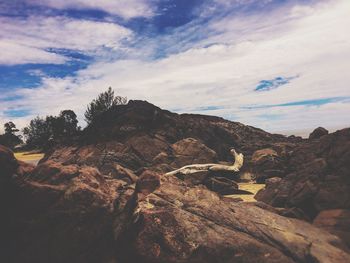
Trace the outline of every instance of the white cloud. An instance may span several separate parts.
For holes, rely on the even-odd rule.
[[[84,20],[79,20],[63,17],[43,17],[33,16],[28,18],[17,20],[9,18],[0,17],[0,48],[4,51],[0,57],[0,64],[48,63],[63,63],[67,59],[63,56],[48,52],[47,49],[51,48],[76,50],[88,54],[95,54],[106,48],[116,51],[126,48],[121,43],[123,40],[131,38],[133,34],[130,30],[116,24],[104,22],[100,22]]]
[[[122,17],[128,19],[135,17],[149,17],[153,16],[155,11],[152,0],[29,0],[30,3],[34,4],[47,6],[59,9],[92,9],[101,10],[111,14],[114,14]]]
[[[111,86],[119,93],[133,99],[145,99],[167,109],[178,109],[182,112],[192,112],[217,115],[276,132],[281,131],[285,132],[297,129],[311,131],[315,126],[337,127],[349,125],[347,121],[350,104],[341,102],[317,106],[299,106],[264,108],[249,110],[243,108],[248,105],[267,105],[332,97],[350,96],[348,71],[350,67],[350,36],[347,31],[350,20],[348,13],[350,2],[346,0],[338,0],[310,7],[297,6],[288,10],[278,10],[265,19],[260,14],[247,17],[226,18],[210,23],[207,27],[213,30],[221,29],[219,34],[211,34],[207,39],[193,45],[198,47],[154,61],[130,60],[97,63],[79,72],[77,76],[61,79],[45,78],[42,87],[32,90],[22,90],[15,92],[26,97],[20,102],[22,107],[33,109],[33,115],[57,114],[61,109],[70,108],[76,111],[82,119],[86,104],[100,92]],[[287,77],[300,75],[290,83],[268,92],[253,92],[261,79],[273,79],[279,76]],[[167,36],[168,43],[182,44],[177,35]],[[220,109],[207,111],[196,109],[209,106],[219,106]],[[150,43],[161,42],[162,38],[157,38]],[[207,47],[199,47],[209,43],[218,43]],[[194,31],[187,25],[183,30]],[[192,33],[200,36],[203,32]]]
[[[34,63],[47,63],[60,64],[65,62],[65,58],[59,55],[47,52],[39,48],[34,47],[23,44],[17,43],[14,41],[4,39],[0,39],[0,47],[1,53],[0,60],[0,64],[13,65],[17,64]]]

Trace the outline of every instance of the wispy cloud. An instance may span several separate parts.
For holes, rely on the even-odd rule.
[[[46,6],[59,9],[90,9],[101,10],[105,12],[120,16],[126,19],[137,17],[149,17],[153,16],[155,12],[153,2],[154,4],[155,0],[88,0],[90,1],[82,0],[28,0],[27,2],[37,5]]]
[[[132,37],[132,33],[129,29],[113,23],[74,19],[65,17],[54,17],[33,16],[25,18],[15,19],[7,17],[0,17],[1,28],[0,29],[0,47],[3,52],[0,58],[0,64],[12,65],[14,64],[37,63],[56,63],[58,64],[66,62],[69,58],[61,53],[53,52],[52,49],[66,49],[79,51],[88,54],[101,55],[106,53],[105,50],[117,52],[126,47],[121,43]]]
[[[262,109],[280,107],[301,106],[321,106],[327,104],[341,102],[346,103],[350,103],[350,96],[348,97],[339,97],[323,98],[307,100],[295,101],[286,103],[276,104],[265,105],[247,106],[241,107],[244,109]]]
[[[136,33],[124,27],[106,22],[78,21],[66,18],[67,23],[79,23],[79,27],[57,25],[57,33],[63,38],[55,44],[56,32],[44,37],[34,32],[45,32],[50,29],[42,30],[34,23],[28,27],[30,44],[38,37],[38,44],[33,45],[40,50],[48,47],[75,49],[80,49],[87,53],[98,53],[100,58],[86,68],[78,71],[74,76],[60,77],[42,77],[42,85],[34,89],[20,89],[10,92],[5,96],[19,96],[24,99],[0,103],[0,112],[5,112],[11,107],[31,110],[31,115],[17,119],[21,124],[36,115],[57,114],[61,109],[72,108],[82,118],[86,104],[100,92],[111,86],[120,94],[130,98],[145,99],[167,109],[176,109],[180,112],[190,112],[217,115],[273,131],[286,131],[295,129],[296,123],[300,129],[311,129],[316,126],[334,126],[347,125],[347,118],[350,108],[349,97],[350,37],[348,33],[350,1],[345,0],[336,1],[320,1],[316,4],[298,4],[298,1],[286,1],[285,5],[280,4],[273,8],[260,10],[244,8],[244,1],[236,1],[232,11],[213,16],[219,9],[206,12],[203,4],[197,11],[199,16],[183,26],[170,29],[165,33],[159,34]],[[268,84],[261,89],[269,92],[256,92],[257,85],[262,80],[267,80]],[[223,1],[210,1],[214,6],[227,4],[231,7],[232,2]],[[109,44],[107,56],[103,56],[101,49],[105,48],[105,43]],[[264,1],[261,5],[272,5],[278,1]],[[67,56],[47,52],[65,60]],[[27,36],[22,30],[17,35]],[[51,22],[52,28],[56,27],[56,22]],[[79,29],[80,36],[73,28]],[[73,35],[73,40],[69,39],[68,35]],[[300,76],[292,80],[290,76]],[[99,31],[98,39],[94,39]],[[3,115],[3,119],[9,118]]]

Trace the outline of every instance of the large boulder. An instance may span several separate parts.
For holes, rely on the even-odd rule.
[[[174,162],[172,164],[173,167],[180,167],[191,164],[198,163],[212,163],[217,162],[217,156],[216,152],[209,148],[198,140],[191,138],[186,138],[179,141],[172,145]]]
[[[50,161],[41,164],[29,173],[14,177],[12,183],[12,191],[8,193],[6,200],[12,204],[8,212],[9,222],[4,236],[8,236],[4,258],[8,258],[6,262],[108,262],[114,256],[111,247],[113,243],[112,220],[114,211],[113,204],[118,195],[118,189],[124,188],[125,182],[117,180],[106,180],[96,168],[86,166],[64,165]]]
[[[274,177],[283,177],[285,172],[285,166],[283,158],[274,150],[270,148],[266,148],[255,151],[252,157],[251,163],[253,171],[255,175],[256,181],[259,183],[264,183],[266,179]]]
[[[328,130],[322,127],[319,127],[314,130],[314,131],[310,133],[309,138],[310,139],[318,139],[325,135],[327,135],[329,133]]]
[[[319,140],[307,141],[297,146],[290,154],[288,162],[289,172],[283,179],[273,184],[269,184],[255,196],[257,199],[277,207],[294,207],[302,209],[312,221],[322,210],[337,209],[350,209],[350,165],[350,129],[343,129],[335,133],[324,136]]]
[[[147,198],[136,201],[134,211],[130,216],[128,225],[121,241],[118,251],[123,251],[123,257],[126,262],[200,262],[204,263],[209,262],[312,262],[346,262],[350,260],[350,255],[345,251],[346,247],[338,238],[307,223],[293,219],[289,219],[248,204],[229,201],[202,187],[187,187],[185,183],[174,176],[161,177],[161,186]]]

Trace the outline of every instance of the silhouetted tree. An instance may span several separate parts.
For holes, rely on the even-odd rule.
[[[88,124],[92,123],[97,116],[106,111],[112,107],[118,105],[123,105],[127,104],[127,97],[115,96],[114,92],[110,86],[107,91],[99,94],[97,98],[92,101],[87,107],[87,109],[85,113],[85,119]]]
[[[26,143],[29,148],[35,148],[46,149],[53,144],[60,143],[65,143],[71,141],[74,136],[79,132],[78,122],[76,114],[71,110],[65,110],[60,112],[60,116],[46,116],[45,120],[44,118],[37,117],[31,121],[29,125],[23,129],[23,133],[26,139]]]
[[[23,134],[26,140],[26,144],[31,148],[44,148],[52,135],[51,128],[50,130],[49,123],[45,119],[38,117],[37,117],[32,120],[31,120],[29,125],[23,129]]]
[[[12,122],[11,121],[4,124],[5,135],[6,134],[14,134],[14,133],[19,131],[16,127],[16,125]]]
[[[66,136],[72,136],[76,134],[80,129],[80,128],[78,125],[77,115],[71,110],[65,110],[60,112],[59,118],[62,120],[63,126],[63,135]]]
[[[0,144],[1,144],[13,149],[14,147],[23,142],[20,135],[16,135],[15,133],[19,131],[14,123],[10,121],[10,122],[5,123],[4,126],[5,134],[1,135],[0,136]]]

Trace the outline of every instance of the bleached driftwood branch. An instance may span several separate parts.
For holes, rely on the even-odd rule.
[[[195,173],[203,171],[211,171],[215,172],[222,171],[233,172],[238,172],[243,165],[244,157],[242,153],[238,154],[234,149],[231,149],[230,153],[234,156],[234,160],[235,160],[233,165],[211,164],[196,164],[188,165],[173,171],[166,173],[166,175],[186,175]]]

